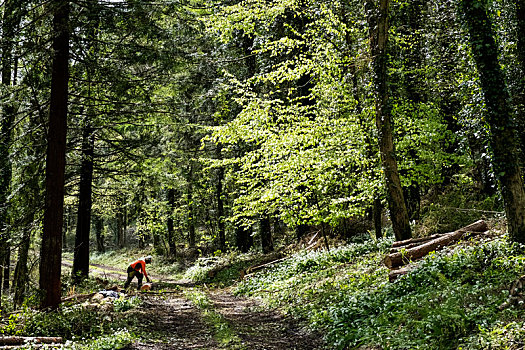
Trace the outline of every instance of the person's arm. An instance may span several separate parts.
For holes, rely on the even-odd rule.
[[[143,271],[145,277],[148,282],[152,282],[151,281],[146,271],[146,263],[143,261],[141,261],[141,263]]]

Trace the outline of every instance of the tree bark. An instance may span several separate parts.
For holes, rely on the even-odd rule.
[[[68,100],[69,62],[69,1],[54,0],[52,3],[54,12],[53,23],[53,56],[51,90],[46,165],[46,192],[40,260],[40,273],[39,284],[43,294],[41,308],[56,308],[61,302],[61,266],[64,190],[66,150],[67,114]]]
[[[517,118],[521,125],[525,125],[525,39],[523,33],[525,33],[525,0],[516,0],[516,6],[517,32],[518,34],[516,38],[517,44],[517,58],[520,69],[520,74],[519,79],[517,96],[514,97],[517,106],[518,114]],[[523,163],[525,163],[525,128],[518,128],[519,137],[521,146],[521,158]]]
[[[190,164],[190,168],[188,180],[188,239],[189,247],[194,248],[196,244],[195,220],[194,208],[193,203],[193,166]]]
[[[490,145],[493,151],[494,169],[496,177],[499,181],[504,202],[509,233],[512,240],[521,243],[525,243],[525,190],[518,164],[517,151],[516,124],[515,126],[509,105],[510,97],[505,82],[503,73],[498,61],[498,50],[492,25],[488,16],[483,2],[476,0],[461,0],[460,5],[464,21],[470,36],[470,43],[479,75],[487,111],[486,118],[490,131]]]
[[[223,193],[224,167],[219,167],[217,170],[216,196],[217,200],[217,210],[218,230],[219,246],[220,250],[224,252],[226,249],[226,244],[224,208]],[[216,158],[220,160],[222,159],[221,149],[221,145],[218,143],[216,151]]]
[[[374,86],[376,99],[376,115],[375,117],[379,140],[379,147],[384,175],[386,184],[388,202],[393,229],[395,234],[396,240],[403,240],[411,237],[411,231],[408,214],[403,195],[395,154],[391,115],[391,107],[389,99],[387,65],[388,16],[389,0],[379,0],[379,6],[372,0],[367,0],[368,14],[368,21],[370,33],[370,45],[372,60]]]
[[[177,254],[176,245],[176,241],[174,225],[173,212],[175,208],[175,188],[170,188],[167,193],[168,207],[169,209],[167,221],[168,240],[169,254],[170,257],[175,257]]]
[[[104,236],[103,232],[104,228],[104,219],[99,215],[94,215],[93,220],[97,246],[97,252],[102,253],[106,252],[105,251]]]
[[[267,216],[263,217],[259,220],[259,231],[261,239],[261,245],[263,253],[268,253],[274,250],[272,237],[271,230],[270,218]]]
[[[93,172],[94,166],[93,162],[94,152],[94,130],[89,119],[92,115],[90,114],[86,120],[83,129],[82,152],[82,161],[80,173],[79,194],[78,211],[73,263],[72,274],[74,278],[77,282],[84,279],[88,278],[89,272],[89,249],[92,202],[92,192]]]
[[[378,239],[382,238],[383,235],[382,230],[382,212],[383,206],[382,208],[381,198],[377,194],[374,199],[373,206],[373,218],[375,234],[376,238]]]
[[[9,156],[9,150],[12,140],[12,131],[15,115],[14,97],[8,95],[7,101],[3,102],[0,126],[0,296],[9,289],[10,259],[10,251],[9,244],[10,236],[8,220],[8,207],[7,199],[12,175],[11,162]],[[16,59],[13,59],[13,49],[15,41],[15,33],[20,23],[24,6],[21,6],[16,0],[6,0],[4,4],[4,11],[2,19],[1,58],[1,73],[2,77],[1,82],[6,87],[10,87],[15,79],[12,79],[12,72]]]
[[[82,127],[82,147],[80,177],[79,190],[78,215],[75,239],[74,256],[72,272],[74,280],[78,281],[88,278],[89,272],[89,250],[92,204],[92,193],[94,166],[95,132],[93,125],[93,121],[95,117],[95,108],[92,96],[92,84],[91,82],[94,77],[94,67],[95,57],[97,50],[97,29],[99,21],[99,14],[96,7],[97,2],[93,0],[88,0],[87,5],[88,16],[87,31],[86,76],[88,83],[87,90],[87,115],[84,119]]]
[[[253,239],[251,227],[250,229],[248,229],[242,226],[238,226],[235,232],[236,236],[236,245],[239,250],[244,253],[248,252],[253,245]]]
[[[18,258],[17,263],[15,269],[13,282],[14,290],[14,305],[21,305],[23,302],[28,280],[28,269],[27,265],[28,259],[31,240],[31,227],[25,227],[23,233],[21,243],[18,249]],[[30,219],[33,221],[33,218]]]

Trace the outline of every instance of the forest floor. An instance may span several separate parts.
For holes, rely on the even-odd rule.
[[[156,281],[161,281],[158,285],[163,287],[158,292],[152,291],[139,294],[143,302],[141,306],[133,310],[132,315],[140,318],[144,328],[141,333],[148,334],[126,348],[130,350],[205,349],[251,349],[255,350],[316,349],[322,348],[321,336],[312,333],[291,317],[285,316],[277,310],[265,311],[257,300],[235,296],[229,288],[211,288],[197,287],[187,280],[171,280],[163,276],[150,275],[156,286]],[[125,272],[101,265],[92,265],[90,271],[92,276],[124,282],[126,278]],[[64,261],[64,267],[70,267],[70,262]]]

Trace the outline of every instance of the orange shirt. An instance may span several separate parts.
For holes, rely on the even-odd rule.
[[[142,271],[142,273],[146,276],[144,277],[148,277],[148,276],[146,272],[146,265],[144,260],[142,260],[138,259],[138,260],[130,264],[131,267],[137,271]]]

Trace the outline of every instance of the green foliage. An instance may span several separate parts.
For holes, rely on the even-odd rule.
[[[341,247],[330,252],[300,253],[270,270],[245,279],[236,289],[237,293],[263,298],[269,305],[283,308],[287,312],[306,318],[312,327],[322,330],[330,347],[340,349],[357,347],[361,345],[374,346],[390,349],[454,349],[463,344],[501,344],[502,340],[497,334],[502,334],[509,339],[516,339],[521,335],[515,325],[525,314],[523,310],[513,308],[497,309],[508,297],[507,286],[525,271],[525,262],[519,246],[510,244],[504,239],[498,239],[490,242],[461,245],[450,253],[442,254],[432,254],[422,261],[417,269],[393,283],[387,282],[387,272],[380,262],[381,254],[391,242],[370,240]],[[516,331],[508,333],[500,330],[507,327]]]
[[[126,297],[121,295],[118,299],[113,300],[114,310],[117,312],[123,312],[132,309],[141,305],[142,304],[142,300],[140,298],[136,297]]]
[[[97,338],[105,334],[111,333],[127,327],[137,329],[139,324],[138,319],[123,312],[140,305],[140,301],[135,298],[132,300],[124,300],[120,301],[115,304],[115,311],[121,311],[116,313],[110,313],[102,311],[94,307],[79,304],[71,306],[62,306],[58,309],[54,311],[44,312],[25,312],[22,317],[18,317],[22,321],[19,325],[21,329],[17,330],[16,334],[34,336],[55,336],[74,341],[91,338]]]
[[[79,305],[71,307],[61,307],[56,311],[36,313],[31,319],[26,320],[25,333],[35,336],[61,336],[65,338],[70,338],[73,336],[99,335],[106,331],[111,322],[104,319],[105,315],[93,310],[87,309]]]
[[[87,340],[81,342],[75,343],[66,342],[64,349],[79,350],[111,350],[124,349],[128,347],[137,337],[137,336],[126,329],[116,330],[111,336],[104,336]]]
[[[229,286],[236,282],[240,276],[240,271],[250,266],[257,264],[261,257],[252,253],[240,254],[236,251],[231,253],[218,256],[197,259],[195,263],[191,267],[186,270],[184,277],[200,283],[212,283],[221,286]]]

